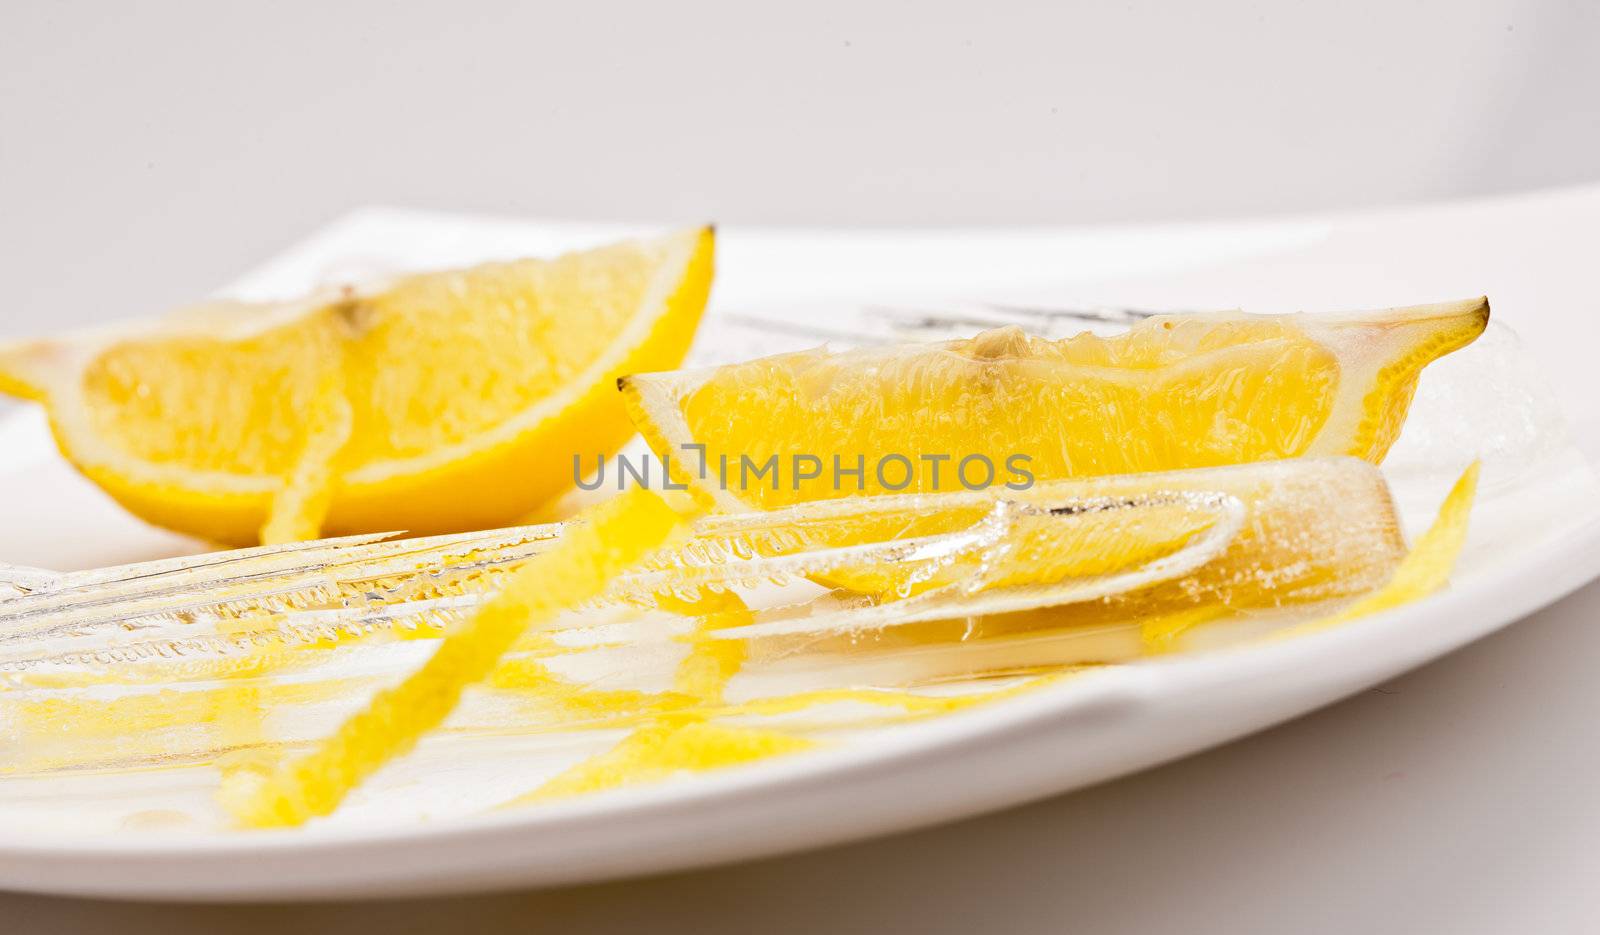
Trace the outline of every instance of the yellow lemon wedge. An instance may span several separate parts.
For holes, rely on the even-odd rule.
[[[1316,455],[1351,455],[1378,464],[1399,435],[1421,371],[1429,363],[1473,341],[1488,325],[1489,302],[1479,299],[1359,313],[1259,316],[1230,313],[1152,317],[1117,337],[1084,334],[1058,341],[1032,337],[1015,328],[996,329],[965,340],[830,353],[820,349],[702,370],[632,375],[620,383],[632,417],[657,453],[670,459],[673,472],[729,510],[765,508],[850,495],[964,489],[1047,480],[1205,467]]]
[[[142,325],[0,347],[0,390],[44,403],[59,447],[72,463],[132,512],[151,522],[213,541],[236,544],[395,529],[422,534],[504,526],[562,493],[573,483],[574,455],[614,451],[634,433],[614,383],[621,374],[679,365],[706,304],[713,271],[713,230],[705,228],[563,255],[402,276],[375,290],[320,295],[273,305],[221,303]]]

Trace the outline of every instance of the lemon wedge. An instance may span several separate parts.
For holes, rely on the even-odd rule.
[[[1473,341],[1488,325],[1488,301],[1481,299],[1350,314],[1255,316],[1234,313],[1154,317],[1113,338],[1085,334],[1059,341],[1031,337],[1013,326],[965,340],[831,353],[819,349],[708,369],[629,376],[621,383],[631,414],[656,453],[670,459],[675,476],[707,493],[724,510],[763,508],[859,494],[971,489],[1037,481],[1214,466],[1315,455],[1351,455],[1378,464],[1400,433],[1421,370],[1430,362]]]
[[[680,364],[703,311],[712,279],[713,231],[707,227],[540,260],[528,259],[404,276],[377,290],[320,295],[277,305],[218,303],[144,325],[0,347],[0,390],[44,403],[60,449],[79,469],[132,512],[156,524],[219,542],[234,544],[393,529],[425,534],[506,525],[564,492],[573,482],[573,455],[614,451],[634,433],[614,386],[618,375]]]

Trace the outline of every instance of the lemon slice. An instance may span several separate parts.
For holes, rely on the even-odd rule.
[[[1155,317],[1114,338],[1084,334],[1058,342],[1029,336],[1014,327],[990,331],[968,340],[843,352],[807,351],[703,370],[633,375],[621,382],[632,416],[656,452],[670,459],[675,475],[708,494],[724,509],[766,508],[860,493],[927,492],[1057,479],[1204,467],[1314,455],[1352,455],[1377,464],[1398,436],[1420,373],[1428,363],[1475,340],[1489,321],[1488,300],[1482,299],[1351,314],[1252,316],[1237,313]]]
[[[256,542],[265,523],[270,539],[397,529],[427,534],[508,524],[568,489],[573,479],[573,455],[613,451],[634,433],[613,385],[619,374],[678,365],[692,338],[706,301],[712,275],[713,233],[708,227],[541,260],[529,259],[405,276],[376,291],[316,296],[279,305],[216,304],[141,326],[0,347],[0,390],[44,402],[60,449],[78,468],[135,514],[160,525],[219,542]]]

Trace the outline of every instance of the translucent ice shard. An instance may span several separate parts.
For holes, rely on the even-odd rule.
[[[957,585],[896,602],[876,601],[798,621],[763,621],[722,632],[726,636],[872,629],[881,625],[959,620],[962,627],[1000,631],[1153,619],[1178,614],[1268,609],[1345,598],[1381,585],[1404,554],[1404,543],[1386,485],[1377,469],[1356,459],[1295,460],[1213,469],[1047,483],[1008,496],[1019,517],[1009,536],[989,551],[971,574]],[[1115,577],[1115,586],[1096,588],[1096,565],[1190,532],[1185,548]],[[1139,504],[1120,516],[1093,510],[1097,504]],[[1054,579],[1064,570],[1078,572],[1067,589]],[[1205,558],[1180,572],[1168,573],[1172,563]],[[951,516],[964,495],[945,495]],[[1216,522],[1202,530],[1197,523],[1209,515]],[[1060,522],[1063,513],[1084,523]],[[914,498],[903,498],[905,508],[915,508]],[[922,522],[938,522],[937,512]]]
[[[1383,477],[1363,461],[1331,458],[1041,485],[1031,490],[862,498],[702,519],[691,538],[614,581],[605,597],[563,614],[517,645],[484,687],[470,692],[444,729],[451,734],[523,734],[623,727],[676,710],[707,717],[804,707],[857,692],[913,692],[1073,671],[1081,665],[1123,661],[1177,644],[1194,624],[1244,618],[1303,619],[1385,582],[1404,550]],[[241,750],[295,745],[322,736],[378,691],[411,671],[517,567],[561,538],[561,526],[541,526],[431,539],[333,541],[156,563],[39,580],[40,590],[0,601],[0,773],[200,762]],[[735,659],[724,697],[714,703],[683,695],[674,674],[688,653],[710,646]],[[738,597],[744,613],[707,615],[693,609],[719,593]],[[944,711],[945,702],[895,699],[890,711]],[[255,712],[247,734],[224,729],[240,710]]]
[[[1143,616],[1203,605],[1243,608],[1322,600],[1356,593],[1382,582],[1403,548],[1384,483],[1374,468],[1350,459],[1314,459],[1225,468],[1041,484],[1032,489],[846,499],[768,512],[707,517],[687,543],[617,581],[609,593],[566,627],[583,628],[609,622],[604,607],[651,609],[660,595],[763,586],[778,589],[809,580],[859,596],[830,603],[801,603],[799,611],[767,611],[725,636],[840,632],[1085,605],[1067,614]],[[550,525],[415,540],[330,540],[290,549],[257,549],[66,576],[52,587],[0,601],[0,671],[19,671],[40,663],[105,664],[150,657],[190,657],[274,642],[307,643],[382,632],[441,631],[496,590],[503,575],[559,539],[561,527]]]
[[[884,604],[876,625],[912,621],[914,609],[983,592],[990,611],[1090,599],[1192,571],[1218,555],[1240,529],[1243,506],[1227,494],[1180,490],[1108,497],[1063,495],[1035,505],[983,496],[859,499],[812,505],[785,511],[728,515],[704,520],[690,540],[619,580],[573,627],[605,622],[605,608],[653,609],[668,595],[690,600],[704,589],[779,588],[811,580],[845,585]],[[330,543],[293,552],[263,551],[186,563],[134,567],[0,603],[0,671],[21,671],[41,665],[112,664],[150,658],[181,658],[277,643],[305,644],[392,630],[446,629],[495,591],[505,574],[561,538],[560,527],[544,526],[438,539]]]

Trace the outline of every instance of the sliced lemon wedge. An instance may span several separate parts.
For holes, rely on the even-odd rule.
[[[713,231],[707,227],[542,260],[530,259],[405,276],[376,291],[322,295],[279,305],[219,303],[145,325],[0,347],[0,390],[43,402],[60,448],[79,469],[131,511],[153,523],[219,542],[239,544],[325,534],[401,529],[424,534],[507,525],[565,491],[573,482],[573,455],[614,451],[634,433],[614,386],[619,374],[680,364],[703,312],[713,272]]]
[[[807,351],[703,370],[632,375],[621,383],[632,415],[654,450],[670,459],[676,475],[713,497],[722,509],[766,508],[862,493],[915,492],[1233,464],[1311,455],[1352,455],[1377,464],[1400,433],[1421,370],[1430,362],[1473,341],[1487,326],[1489,303],[1482,299],[1351,314],[1255,316],[1232,313],[1154,317],[1115,338],[1088,334],[1053,342],[1008,327],[958,341],[841,352]]]

